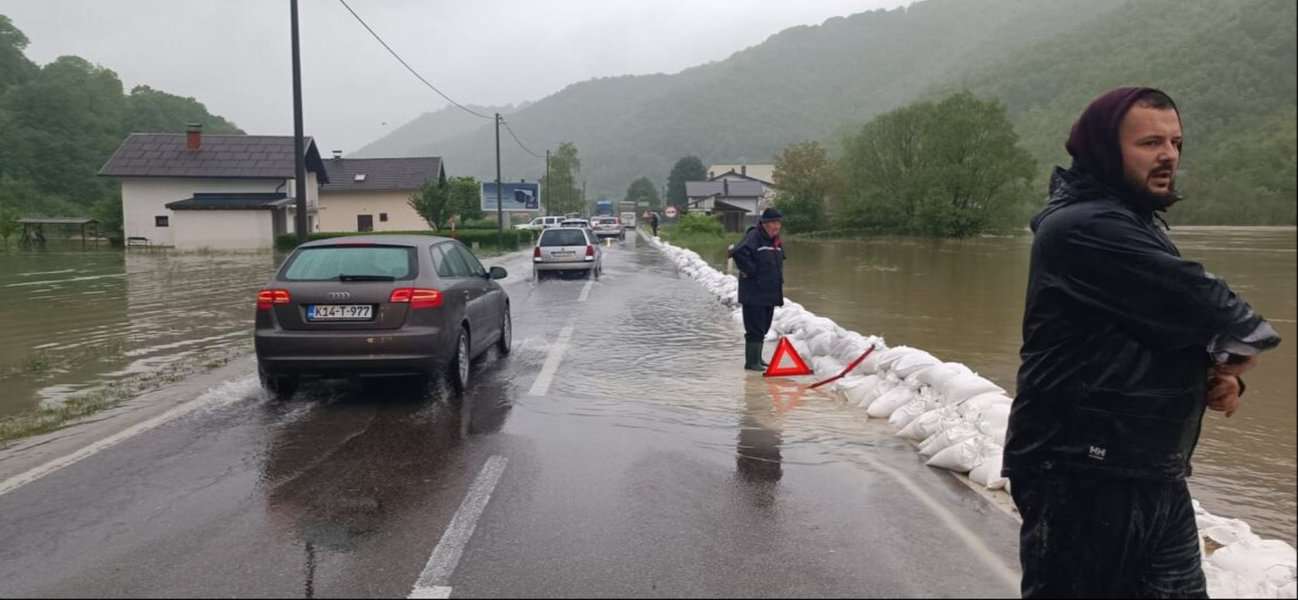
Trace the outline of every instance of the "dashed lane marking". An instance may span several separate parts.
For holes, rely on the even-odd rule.
[[[527,394],[533,396],[543,396],[547,393],[571,338],[573,331],[573,325],[569,324],[561,330],[554,344],[550,349],[540,372]]]
[[[588,299],[591,290],[595,281],[589,279],[584,285],[579,295],[578,302],[586,302]]]
[[[496,455],[489,458],[471,485],[468,492],[429,558],[422,572],[416,581],[408,598],[449,598],[452,590],[449,582],[475,530],[476,526],[505,470],[508,460],[502,456]]]

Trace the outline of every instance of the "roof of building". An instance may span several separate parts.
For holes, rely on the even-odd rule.
[[[414,191],[430,179],[438,179],[442,176],[444,167],[441,157],[411,157],[409,158],[383,158],[361,159],[333,158],[325,160],[325,165],[331,176],[329,183],[321,187],[321,192],[362,191]]]
[[[763,196],[765,191],[764,187],[760,182],[743,180],[737,181],[696,181],[686,182],[686,196],[690,198],[703,198],[715,196],[737,198],[754,198]]]
[[[716,181],[724,179],[753,181],[758,182],[770,187],[774,187],[773,182],[732,170],[715,174],[708,181]]]
[[[288,198],[286,193],[276,192],[272,193],[195,193],[192,197],[166,204],[166,208],[173,210],[254,210],[271,209],[289,206],[294,201]]]
[[[83,225],[91,223],[98,223],[97,219],[86,217],[51,217],[47,218],[37,217],[21,218],[16,221],[20,224],[61,225]]]
[[[132,133],[122,143],[100,170],[98,175],[124,177],[293,179],[295,175],[294,136],[218,134],[202,134],[199,150],[187,150],[187,133]],[[305,139],[306,170],[316,173],[320,182],[327,183],[329,179],[313,139],[309,135]]]
[[[708,167],[708,175],[709,179],[719,177],[728,172],[762,181],[771,184],[774,182],[774,164],[715,164]]]

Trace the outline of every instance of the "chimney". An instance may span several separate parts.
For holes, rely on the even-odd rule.
[[[740,168],[740,174],[746,176],[746,165],[741,165]]]
[[[187,151],[197,151],[201,149],[202,132],[202,125],[199,123],[188,123],[186,134],[186,147]]]
[[[342,151],[337,149],[331,151],[334,159],[341,159],[342,157]]]

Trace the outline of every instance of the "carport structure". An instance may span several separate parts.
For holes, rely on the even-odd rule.
[[[26,245],[44,245],[46,238],[44,229],[46,225],[61,228],[78,227],[83,246],[86,244],[88,238],[87,234],[88,230],[92,234],[88,237],[98,243],[99,239],[98,220],[87,217],[31,217],[18,219],[18,223],[24,227],[20,243]]]

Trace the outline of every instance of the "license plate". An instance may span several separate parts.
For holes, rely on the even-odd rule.
[[[551,253],[551,256],[558,257],[571,257],[576,255],[575,251],[556,251]]]
[[[370,320],[372,316],[373,305],[307,305],[306,310],[307,321],[352,320]]]

